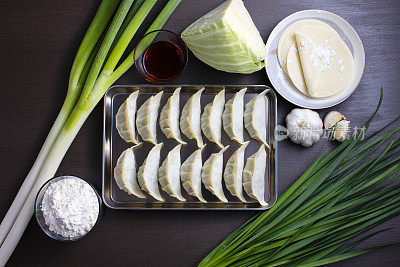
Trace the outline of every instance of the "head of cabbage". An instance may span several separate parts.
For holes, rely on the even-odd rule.
[[[181,33],[181,37],[196,57],[205,63],[218,70],[234,73],[241,73],[245,74],[252,73],[261,69],[264,67],[265,51],[265,45],[255,25],[241,0],[228,0],[196,21],[188,27]]]

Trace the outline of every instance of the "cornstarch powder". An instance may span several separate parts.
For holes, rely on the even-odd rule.
[[[49,230],[64,237],[70,238],[74,238],[82,236],[89,232],[95,224],[99,214],[99,204],[97,196],[92,187],[82,180],[74,178],[67,178],[55,182],[51,182],[45,191],[41,205],[41,208],[46,225],[49,227]]]

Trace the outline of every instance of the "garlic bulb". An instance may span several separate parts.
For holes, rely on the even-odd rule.
[[[343,120],[347,119],[339,112],[337,111],[331,111],[325,115],[324,121],[324,125],[325,129],[329,129],[333,128],[336,124],[342,120]]]
[[[344,120],[340,120],[336,125],[336,127],[334,131],[334,139],[335,139],[340,142],[344,142],[347,138],[349,134],[350,130],[350,121]]]
[[[288,136],[294,143],[303,145],[304,147],[308,147],[318,142],[323,132],[323,123],[317,112],[307,109],[301,109],[295,108],[287,115],[286,120],[287,128],[288,132]]]

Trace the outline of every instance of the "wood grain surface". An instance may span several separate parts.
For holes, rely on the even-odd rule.
[[[33,162],[56,116],[65,96],[69,71],[78,46],[98,6],[98,1],[58,0],[1,0],[0,7],[0,161],[2,171],[0,191],[0,219],[4,216]],[[33,218],[9,262],[9,266],[33,265],[39,266],[193,266],[230,233],[254,214],[253,212],[196,211],[192,212],[150,211],[131,212],[106,209],[100,222],[88,236],[76,243],[62,243],[51,240],[39,228]],[[341,1],[245,0],[246,5],[265,41],[276,24],[285,17],[296,11],[307,9],[324,9],[342,16],[356,29],[364,43],[366,54],[366,68],[361,84],[349,99],[334,108],[343,112],[354,125],[362,125],[373,111],[377,103],[380,86],[384,88],[384,100],[382,108],[371,128],[378,128],[400,113],[400,34],[400,1]],[[101,102],[86,122],[67,154],[57,174],[69,174],[86,178],[101,189],[102,107]],[[217,71],[205,65],[190,54],[189,63],[183,74],[173,83],[181,84],[270,84],[264,70],[250,75],[229,74]],[[283,191],[299,177],[317,157],[325,142],[321,142],[312,148],[305,149],[287,141],[281,141],[279,145],[279,193]],[[181,3],[164,28],[179,33],[195,20],[218,5],[223,0],[186,0]],[[400,245],[338,263],[343,266],[397,266],[400,261]],[[400,216],[384,224],[379,228],[394,228],[368,240],[362,247],[400,241]],[[145,83],[132,67],[116,84]],[[278,122],[283,124],[285,115],[295,106],[278,97]],[[160,10],[166,1],[159,1],[137,36],[141,34]],[[318,111],[322,117],[330,109]]]

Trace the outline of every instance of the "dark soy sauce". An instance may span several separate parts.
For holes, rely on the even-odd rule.
[[[143,60],[143,64],[145,71],[150,77],[150,79],[165,80],[171,79],[176,76],[181,72],[184,67],[184,57],[182,52],[174,43],[167,41],[160,41],[150,45],[144,53]]]

